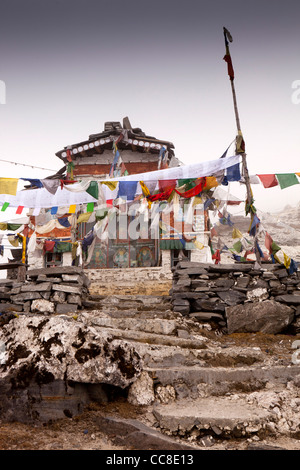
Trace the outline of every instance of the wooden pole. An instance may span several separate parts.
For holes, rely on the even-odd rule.
[[[234,73],[232,65],[229,47],[229,42],[232,42],[232,37],[229,31],[224,27],[223,30],[225,42],[225,46],[226,54],[224,58],[228,65],[228,73],[230,78],[233,100],[234,109],[235,115],[238,134],[236,140],[236,144],[238,139],[242,139],[242,134],[238,109],[237,102],[235,87],[234,82]],[[250,206],[252,202],[252,192],[250,182],[249,174],[247,165],[246,154],[244,151],[238,151],[237,146],[236,147],[236,154],[240,154],[242,158],[242,171],[246,187],[247,195],[247,201]],[[258,245],[257,236],[254,236],[254,242],[255,248],[256,260],[261,268],[261,263],[258,249]]]

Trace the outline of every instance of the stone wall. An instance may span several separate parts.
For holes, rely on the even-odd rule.
[[[266,333],[277,333],[289,330],[295,333],[300,332],[300,272],[289,275],[288,271],[280,265],[264,264],[261,270],[254,269],[254,265],[250,263],[218,265],[188,262],[180,262],[173,271],[173,284],[170,292],[174,311],[182,314],[191,316],[197,320],[215,323],[229,334],[236,332],[251,332],[260,331]]]
[[[172,285],[172,276],[170,252],[164,250],[162,253],[162,261],[161,266],[157,267],[125,268],[103,269],[85,269],[85,273],[90,281],[89,291],[91,295],[115,295],[117,294],[124,295],[128,294],[133,295],[168,295]]]
[[[59,314],[70,313],[76,313],[77,309],[81,307],[88,294],[89,281],[81,268],[67,266],[54,268],[34,269],[26,272],[26,282],[19,282],[15,280],[4,279],[0,280],[0,314],[7,312],[24,312],[55,313]]]

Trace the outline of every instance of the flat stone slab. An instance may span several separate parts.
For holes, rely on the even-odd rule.
[[[184,443],[180,443],[171,438],[161,434],[160,432],[134,419],[127,419],[99,416],[96,421],[99,428],[101,430],[105,429],[106,434],[111,435],[115,445],[119,445],[136,450],[195,450],[195,448]]]
[[[244,430],[249,433],[253,433],[257,432],[262,428],[264,424],[270,420],[274,421],[274,415],[266,410],[258,408],[256,405],[251,405],[246,402],[229,400],[223,397],[214,397],[212,398],[203,398],[191,401],[177,401],[171,404],[155,406],[153,410],[154,415],[158,421],[161,428],[172,432],[180,431],[187,432],[191,431],[194,427],[201,430],[216,428],[221,432],[227,433],[236,429]]]
[[[28,270],[26,273],[27,277],[36,277],[40,275],[44,275],[49,276],[67,274],[83,274],[83,272],[82,268],[74,266],[63,266],[65,267],[61,267],[45,268]]]
[[[75,286],[71,286],[63,284],[53,284],[52,286],[52,290],[57,291],[59,291],[72,294],[76,294],[80,295],[82,293],[82,289],[79,287]]]

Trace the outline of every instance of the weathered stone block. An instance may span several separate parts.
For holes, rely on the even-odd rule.
[[[37,292],[25,292],[16,295],[12,295],[11,298],[12,302],[20,302],[28,300],[33,300],[42,298],[41,297],[41,295]]]
[[[275,298],[276,301],[281,302],[288,304],[300,304],[300,296],[296,295],[286,294],[285,295],[281,295],[276,297]]]
[[[69,304],[63,303],[65,304],[57,304],[56,307],[56,312],[57,314],[61,314],[76,313],[78,308],[76,304]]]
[[[62,280],[65,282],[70,282],[79,283],[77,284],[83,285],[83,279],[80,275],[76,274],[72,275],[73,274],[62,274]]]
[[[71,286],[63,284],[53,284],[52,286],[52,290],[57,291],[59,291],[67,293],[78,294],[80,295],[82,291],[83,290],[79,287],[75,286]]]
[[[25,285],[21,287],[21,292],[33,292],[50,291],[51,289],[51,282],[41,282],[43,283],[33,284],[35,283],[25,284]]]
[[[55,291],[51,298],[52,301],[58,303],[64,303],[66,299],[66,293],[64,292]]]
[[[44,299],[37,299],[33,301],[31,305],[31,311],[33,312],[50,313],[54,313],[55,309],[55,305],[54,303]]]
[[[226,316],[227,320],[228,334],[239,332],[241,333],[250,332],[261,332],[267,334],[276,334],[281,332],[293,321],[294,315],[294,310],[287,306],[272,300],[266,300],[261,302],[251,303],[246,303],[243,305],[232,306],[226,308]]]
[[[235,290],[231,290],[229,291],[221,292],[217,292],[217,294],[227,305],[231,305],[231,306],[242,303],[246,300],[247,300],[247,296],[245,294]]]
[[[67,302],[70,304],[78,304],[76,305],[81,306],[82,301],[81,300],[81,296],[74,294],[69,294],[67,297]]]

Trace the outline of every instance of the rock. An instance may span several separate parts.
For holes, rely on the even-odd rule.
[[[11,303],[0,303],[0,313],[9,312],[22,312],[23,308],[22,309],[22,305],[15,304]]]
[[[128,402],[134,405],[149,405],[153,402],[155,398],[154,393],[153,382],[148,373],[143,371],[138,378],[131,386],[128,393]]]
[[[293,320],[294,314],[293,310],[289,307],[272,300],[262,300],[264,301],[253,303],[247,303],[243,305],[233,306],[226,308],[226,314],[228,330],[228,334],[239,332],[261,332],[267,334],[276,334],[282,332]]]
[[[26,292],[15,295],[12,295],[11,297],[11,301],[14,302],[23,302],[27,300],[31,300],[40,299],[41,297],[41,295],[37,292]]]
[[[155,396],[161,403],[165,403],[166,404],[175,400],[176,398],[176,393],[174,387],[170,385],[163,386],[159,385],[158,387],[157,385],[155,392]]]
[[[36,292],[46,291],[50,291],[51,289],[51,282],[43,282],[41,283],[36,284],[32,283],[26,284],[21,288],[21,292],[33,292],[38,291]]]
[[[58,303],[64,303],[66,299],[66,293],[64,292],[55,291],[51,298],[52,301]]]
[[[226,304],[231,306],[234,305],[244,302],[247,298],[246,295],[238,291],[234,290],[229,290],[231,291],[219,292],[218,290],[217,294]]]
[[[269,296],[268,292],[266,288],[256,288],[247,292],[247,299],[251,301],[260,301],[265,300],[269,298]]]
[[[296,304],[300,305],[300,296],[296,295],[292,295],[286,294],[287,295],[282,295],[275,297],[275,299],[276,301],[285,303],[290,304]]]
[[[73,294],[79,294],[79,296],[82,292],[82,291],[81,287],[73,286],[62,284],[53,284],[52,286],[52,290],[57,291]]]
[[[141,373],[142,363],[140,356],[132,345],[125,341],[114,338],[109,331],[105,331],[101,328],[60,316],[23,315],[9,320],[4,328],[0,328],[0,343],[6,344],[7,356],[6,363],[0,369],[0,419],[7,420],[14,420],[22,422],[45,421],[59,416],[54,412],[60,409],[60,417],[64,416],[65,409],[70,417],[74,413],[80,413],[82,409],[80,405],[88,400],[87,384],[107,384],[124,389],[130,386]],[[74,406],[70,409],[72,401]]]
[[[81,285],[83,285],[84,281],[83,282],[83,277],[77,274],[62,274],[62,280],[65,282],[72,282],[77,283]]]
[[[206,300],[195,300],[192,304],[192,310],[195,311],[201,311],[216,312],[221,313],[225,312],[225,304],[217,301],[213,298]]]
[[[211,321],[209,320],[223,321],[224,319],[224,317],[222,315],[215,312],[194,312],[190,314],[190,317],[195,319],[199,321]]]
[[[78,306],[77,305],[77,304],[62,303],[56,305],[56,313],[59,314],[68,314],[77,313]]]
[[[31,305],[31,311],[33,312],[50,313],[54,313],[55,309],[55,305],[54,303],[44,299],[36,299],[35,301],[34,299]]]
[[[76,305],[81,306],[81,296],[74,294],[69,294],[67,297],[67,302],[70,304],[78,304]]]

